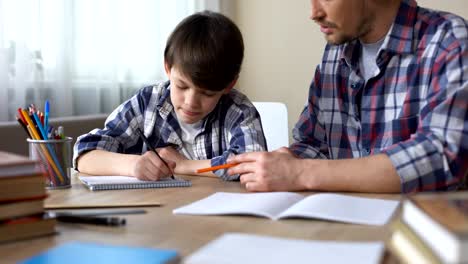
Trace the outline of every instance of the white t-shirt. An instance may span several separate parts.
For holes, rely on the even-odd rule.
[[[203,120],[193,124],[187,124],[178,120],[178,122],[181,128],[181,138],[184,149],[186,149],[190,157],[186,157],[192,159],[197,159],[193,149],[195,149],[193,147],[195,143],[195,139],[201,130],[201,125],[202,127]]]
[[[364,78],[366,83],[371,78],[375,76],[379,73],[379,69],[377,65],[376,60],[378,53],[385,39],[386,38],[382,38],[382,39],[374,43],[367,44],[361,42],[362,47],[361,58],[359,62],[359,65],[362,77]]]

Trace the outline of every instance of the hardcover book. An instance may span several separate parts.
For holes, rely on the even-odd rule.
[[[400,220],[398,220],[393,223],[392,228],[393,231],[389,243],[390,250],[404,263],[433,263],[431,264],[441,263],[440,260],[421,238],[416,235],[413,230]]]
[[[0,242],[13,241],[41,236],[46,235],[50,235],[55,233],[55,228],[56,220],[53,218],[49,218],[45,215],[39,214],[39,215],[23,217],[0,221]]]
[[[28,157],[4,151],[0,151],[0,177],[3,177],[21,175],[36,174],[41,171],[38,168],[38,161],[30,160]]]
[[[441,259],[444,262],[458,263],[461,262],[468,262],[468,198],[452,198],[442,195],[428,197],[413,197],[404,202],[402,214],[402,219]]]
[[[32,215],[40,213],[44,211],[44,199],[46,198],[46,194],[42,196],[34,197],[29,198],[19,199],[7,202],[0,202],[0,220],[4,220],[6,219],[19,217],[28,215]]]

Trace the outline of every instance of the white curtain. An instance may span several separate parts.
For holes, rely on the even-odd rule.
[[[42,110],[46,98],[51,102],[51,117],[104,113],[108,113],[142,86],[166,79],[163,67],[163,52],[167,37],[181,19],[194,12],[206,9],[218,11],[220,2],[213,0],[198,1],[188,0],[0,0],[0,121],[14,120],[16,109],[34,103]]]

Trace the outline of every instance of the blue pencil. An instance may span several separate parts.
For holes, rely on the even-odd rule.
[[[49,102],[48,100],[45,101],[44,114],[44,129],[47,133],[48,131],[48,125],[49,113],[50,109]],[[46,137],[45,139],[47,139]]]

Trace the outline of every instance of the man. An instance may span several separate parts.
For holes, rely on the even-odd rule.
[[[248,153],[233,157],[227,162],[240,164],[228,170],[230,174],[241,174],[241,182],[250,191],[310,190],[321,191],[339,191],[404,193],[433,190],[455,190],[461,186],[468,168],[468,124],[467,120],[468,82],[467,21],[452,14],[433,11],[419,7],[414,0],[311,0],[312,10],[311,19],[318,24],[328,43],[321,64],[317,69],[309,91],[309,99],[293,131],[294,142],[290,147],[268,153],[264,152]]]

